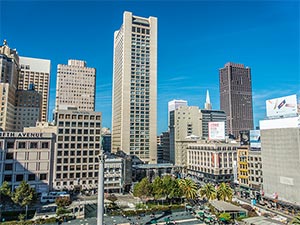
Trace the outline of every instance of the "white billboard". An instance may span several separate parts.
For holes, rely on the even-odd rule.
[[[209,140],[224,140],[225,138],[225,122],[209,122],[208,125],[208,132]]]
[[[296,95],[292,95],[288,96],[272,99],[266,101],[266,105],[267,117],[278,117],[286,115],[296,115],[297,113],[297,99]]]
[[[261,147],[260,132],[260,130],[250,130],[250,145],[251,149],[260,149]]]

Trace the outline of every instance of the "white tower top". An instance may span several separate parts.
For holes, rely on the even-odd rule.
[[[206,96],[205,109],[207,110],[211,110],[212,108],[212,106],[210,100],[209,91],[207,90]]]

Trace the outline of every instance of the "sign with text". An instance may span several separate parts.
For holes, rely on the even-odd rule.
[[[209,122],[208,124],[208,128],[209,140],[224,140],[225,138],[225,122]]]

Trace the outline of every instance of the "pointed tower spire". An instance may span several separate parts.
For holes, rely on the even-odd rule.
[[[207,110],[211,110],[212,108],[212,106],[210,100],[209,91],[207,90],[206,96],[205,109]]]

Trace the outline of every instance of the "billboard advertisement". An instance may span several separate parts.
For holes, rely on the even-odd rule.
[[[272,99],[266,101],[266,105],[267,117],[279,117],[289,115],[296,115],[297,113],[297,99],[296,95],[292,95],[288,96]]]
[[[250,130],[250,145],[251,149],[260,149],[261,147],[260,132],[260,130]]]
[[[249,145],[250,143],[250,131],[248,130],[243,130],[239,132],[240,134],[240,145]]]
[[[225,123],[224,121],[222,122],[209,122],[208,125],[208,132],[209,140],[224,140],[225,138]]]

